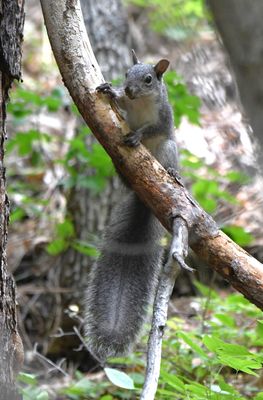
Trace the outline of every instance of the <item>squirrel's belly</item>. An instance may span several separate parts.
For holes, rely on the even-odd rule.
[[[161,143],[163,143],[164,139],[164,138],[158,131],[158,137],[153,137],[147,138],[142,140],[142,144],[150,151],[152,155],[158,159],[158,150]]]
[[[128,124],[132,130],[136,130],[148,124],[155,125],[158,120],[159,112],[158,105],[154,99],[146,97],[148,98],[143,98],[131,100],[127,103],[127,120]]]

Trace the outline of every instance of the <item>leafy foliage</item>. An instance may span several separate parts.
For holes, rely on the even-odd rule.
[[[194,197],[204,209],[208,213],[212,214],[222,205],[232,204],[237,206],[238,202],[234,196],[225,188],[230,183],[245,184],[249,181],[248,177],[238,171],[233,171],[229,172],[224,175],[219,174],[217,170],[208,166],[199,158],[192,154],[187,150],[181,150],[180,154],[181,156],[180,162],[183,176],[191,182],[191,190]],[[252,243],[254,237],[241,226],[225,225],[220,227],[229,237],[241,246],[246,246]]]
[[[253,240],[253,236],[249,233],[245,231],[243,227],[230,225],[222,228],[223,231],[233,240],[241,246],[248,246]]]
[[[165,81],[167,85],[168,91],[169,100],[174,112],[174,121],[177,128],[180,124],[183,116],[186,116],[191,123],[195,124],[199,124],[200,118],[200,108],[201,104],[200,99],[196,96],[190,94],[185,84],[183,84],[181,78],[174,71],[166,72]]]
[[[38,381],[34,375],[25,373],[20,373],[18,376],[18,381],[20,385],[21,390],[20,388],[21,393],[23,396],[23,400],[49,400],[49,396],[47,391],[42,389],[38,387]]]
[[[80,188],[81,187],[89,189],[96,195],[105,188],[108,178],[112,177],[115,173],[111,160],[101,145],[97,143],[93,143],[90,148],[87,147],[86,136],[90,134],[90,130],[86,126],[82,126],[79,131],[79,132],[73,139],[69,140],[69,146],[68,151],[64,159],[60,160],[69,174],[63,182],[63,184],[67,189],[74,187]]]
[[[168,321],[168,328],[165,334],[163,344],[163,356],[159,384],[156,399],[182,399],[200,400],[211,399],[244,400],[248,398],[256,400],[262,399],[263,392],[259,393],[257,381],[254,377],[258,377],[263,363],[263,324],[261,311],[254,306],[241,295],[236,293],[221,297],[214,291],[199,283],[195,284],[204,297],[195,298],[195,308],[199,310],[194,318],[175,316]],[[75,379],[71,384],[60,391],[66,399],[83,400],[87,398],[108,400],[119,399],[133,399],[135,393],[139,395],[144,379],[144,365],[142,354],[138,352],[124,358],[116,358],[111,360],[112,368],[105,367],[105,379],[94,382],[78,372]],[[23,388],[23,393],[35,393],[37,380],[32,376],[28,381],[25,377],[21,380],[28,386]],[[25,399],[35,398],[29,395]]]
[[[68,99],[64,97],[64,92],[57,88],[48,96],[18,87],[12,94],[11,102],[9,103],[8,110],[13,126],[16,130],[6,145],[7,156],[16,161],[8,167],[9,187],[9,194],[11,201],[11,214],[10,219],[11,223],[16,223],[28,217],[42,218],[47,211],[49,198],[42,199],[46,189],[44,182],[45,175],[48,170],[55,171],[58,165],[64,167],[64,176],[57,180],[57,187],[53,190],[63,190],[64,194],[73,187],[90,189],[94,196],[104,189],[109,177],[113,176],[115,172],[111,160],[103,148],[97,142],[89,146],[87,141],[90,131],[86,126],[82,126],[75,137],[68,140],[43,132],[39,128],[38,118],[44,113],[49,116],[56,113],[58,119],[64,107],[68,107]],[[98,253],[93,242],[80,241],[75,238],[75,230],[70,218],[66,217],[64,221],[57,223],[54,234],[56,238],[47,247],[47,251],[54,256],[64,251],[71,245],[78,251],[95,258]],[[52,153],[51,149],[61,147],[62,140],[67,146],[67,152],[59,154],[64,158],[58,158],[57,152]],[[21,131],[20,126],[29,126],[28,130]],[[78,115],[76,108],[72,105],[72,111]],[[56,182],[56,175],[52,177]],[[50,218],[47,212],[46,219]]]
[[[147,10],[149,17],[151,28],[155,31],[166,35],[177,40],[181,40],[194,35],[201,30],[208,29],[207,22],[207,12],[203,0],[187,0],[183,1],[179,0],[167,0],[164,2],[161,0],[125,0],[128,2]]]

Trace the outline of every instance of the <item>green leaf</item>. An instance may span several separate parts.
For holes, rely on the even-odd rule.
[[[168,384],[172,387],[177,390],[178,393],[185,393],[185,385],[183,381],[175,375],[173,374],[171,374],[162,370],[161,371],[161,378],[163,378],[164,382]]]
[[[175,393],[174,389],[168,390],[170,389],[166,389],[158,388],[157,392],[158,396],[158,397],[155,398],[163,400],[166,399],[168,400],[173,399],[178,399],[176,398],[182,399],[182,397],[175,397]]]
[[[52,242],[47,245],[46,249],[49,254],[55,256],[61,253],[67,249],[68,248],[68,244],[63,238],[59,238],[52,241]]]
[[[199,180],[192,185],[192,192],[194,196],[201,205],[207,212],[211,213],[215,210],[217,206],[217,202],[216,200],[219,189],[218,184],[217,182],[209,180],[209,179],[200,178]]]
[[[20,372],[17,379],[21,382],[25,383],[29,385],[34,386],[37,384],[37,378],[33,374],[23,373],[25,372]]]
[[[130,376],[132,379],[135,385],[142,386],[144,382],[144,380],[145,378],[143,373],[132,372],[131,371]]]
[[[177,334],[179,338],[181,338],[189,347],[202,357],[206,359],[208,358],[207,353],[195,342],[194,341],[191,334],[190,333],[178,332]]]
[[[16,147],[18,152],[21,157],[29,155],[33,150],[33,145],[36,143],[42,141],[40,140],[50,141],[50,135],[39,131],[34,129],[29,129],[28,131],[24,131],[18,132],[14,135],[14,137],[7,142],[6,149],[7,152],[11,152]]]
[[[227,235],[234,241],[241,246],[248,246],[252,242],[254,238],[253,237],[250,233],[246,232],[244,228],[239,226],[229,225],[230,226],[226,226],[222,227],[222,231]]]
[[[222,391],[227,392],[231,394],[236,396],[235,398],[239,397],[236,395],[238,394],[236,389],[232,386],[226,383],[224,379],[220,374],[218,377],[218,379],[219,385],[222,390]]]
[[[200,384],[196,382],[191,383],[193,384],[189,384],[185,385],[187,390],[194,394],[198,396],[205,396],[202,398],[206,399],[207,397],[208,388],[203,385]]]
[[[239,345],[234,345],[227,343],[226,343],[214,336],[211,336],[205,335],[203,339],[203,342],[208,349],[218,354],[226,351],[230,351],[231,350],[231,354],[236,355],[241,355],[239,354],[247,355],[249,354],[248,350],[244,347]]]
[[[42,392],[37,395],[36,400],[49,400],[49,396],[47,391],[40,391]]]
[[[248,184],[248,183],[250,179],[247,175],[244,174],[239,171],[230,171],[224,176],[231,182],[233,182],[243,184]]]
[[[26,213],[22,208],[17,208],[11,212],[10,217],[10,222],[11,224],[17,221],[19,221],[23,219],[25,217]]]
[[[16,91],[16,98],[19,98],[24,100],[25,102],[34,104],[40,106],[42,103],[42,99],[40,95],[37,92],[28,90],[22,88],[18,88]]]
[[[238,310],[242,305],[244,306],[248,306],[251,304],[242,294],[238,293],[231,293],[233,294],[229,294],[226,300],[228,304],[232,305],[236,305]]]
[[[214,317],[218,319],[222,324],[231,328],[237,327],[236,326],[236,324],[235,319],[230,316],[226,314],[225,314],[218,313],[214,314]]]
[[[69,219],[65,219],[62,223],[57,224],[56,229],[57,233],[60,238],[65,238],[63,239],[70,238],[75,235],[74,225],[73,224]]]
[[[71,105],[71,110],[75,115],[80,116],[80,113],[77,107],[73,102]]]
[[[258,320],[257,322],[256,333],[257,331],[257,335],[263,342],[263,320]]]
[[[26,106],[15,103],[8,103],[7,108],[7,112],[8,114],[12,114],[15,118],[20,119],[21,119],[33,113],[33,110],[27,108]]]
[[[86,125],[81,125],[79,128],[79,132],[80,136],[84,138],[84,140],[86,136],[91,134],[91,132],[90,128]]]
[[[45,104],[50,112],[54,112],[58,111],[58,109],[62,106],[62,102],[60,98],[52,96],[47,96],[47,97],[43,99],[43,104]]]
[[[214,336],[210,336],[207,335],[203,337],[203,342],[208,349],[216,354],[217,354],[219,360],[222,364],[227,365],[234,369],[238,371],[242,371],[252,375],[257,376],[253,369],[260,369],[262,366],[262,357],[253,353],[249,352],[244,346],[233,344],[226,343]]]
[[[75,240],[72,245],[73,248],[79,252],[88,256],[95,258],[100,254],[96,247],[93,245],[87,242],[78,240]]]
[[[88,378],[84,377],[77,382],[67,388],[66,388],[61,391],[65,394],[78,396],[82,396],[89,395],[92,389],[94,389],[94,385]]]
[[[125,389],[134,390],[134,383],[132,379],[125,373],[116,369],[108,368],[104,368],[105,373],[108,378],[114,385]]]
[[[201,103],[199,98],[195,96],[189,94],[188,90],[185,84],[181,83],[181,79],[174,71],[170,71],[165,74],[165,80],[167,84],[168,94],[170,102],[174,111],[174,115],[175,125],[179,126],[183,116],[186,116],[191,123],[196,124],[200,124],[200,109]]]
[[[114,168],[111,159],[104,149],[100,144],[95,143],[92,147],[92,152],[90,153],[89,164],[92,167],[96,168],[104,177],[108,177],[113,176],[114,172]]]

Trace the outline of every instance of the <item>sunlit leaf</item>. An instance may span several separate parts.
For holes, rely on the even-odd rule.
[[[104,368],[105,373],[110,381],[115,385],[122,388],[132,390],[134,390],[134,384],[132,379],[125,373],[116,369],[108,368]]]

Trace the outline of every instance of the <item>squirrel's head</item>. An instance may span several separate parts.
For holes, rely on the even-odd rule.
[[[144,64],[140,63],[137,58],[137,57],[133,51],[133,57],[134,65],[127,71],[126,75],[126,79],[124,83],[124,89],[127,96],[131,99],[135,99],[140,97],[149,96],[153,95],[157,97],[160,94],[161,88],[163,84],[162,79],[163,74],[167,69],[169,65],[169,61],[165,59],[161,59],[156,65]]]

